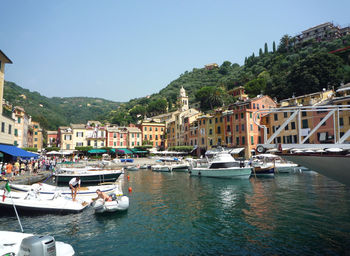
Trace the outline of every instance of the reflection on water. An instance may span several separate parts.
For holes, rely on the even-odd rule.
[[[239,255],[243,254],[250,255],[272,254],[285,255],[323,255],[346,254],[349,248],[350,235],[350,192],[348,188],[313,172],[279,175],[271,179],[254,178],[243,180],[214,179],[202,177],[190,177],[185,173],[160,173],[148,171],[128,172],[131,180],[127,180],[127,175],[120,177],[125,192],[128,187],[132,187],[133,191],[130,195],[130,207],[128,211],[120,214],[111,214],[95,215],[91,208],[79,214],[57,216],[53,215],[33,216],[21,216],[22,223],[26,232],[55,235],[55,239],[71,243],[79,255]],[[1,230],[19,230],[15,217],[0,217]]]

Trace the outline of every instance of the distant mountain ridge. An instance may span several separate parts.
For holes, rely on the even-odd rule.
[[[83,97],[57,97],[49,98],[44,96],[37,92],[28,90],[21,87],[13,82],[5,81],[4,90],[4,99],[14,106],[20,106],[24,108],[26,112],[31,116],[34,121],[40,122],[41,126],[47,130],[56,130],[59,126],[68,125],[71,123],[85,123],[89,120],[94,120],[103,121],[103,117],[108,113],[118,108],[120,104],[119,102],[115,102],[99,98]]]

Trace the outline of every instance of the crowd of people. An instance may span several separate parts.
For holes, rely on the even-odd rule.
[[[14,180],[15,176],[26,175],[36,175],[41,171],[53,171],[55,167],[58,162],[62,162],[62,160],[58,160],[57,158],[39,158],[41,159],[29,160],[21,160],[4,162],[0,163],[1,171],[1,176],[9,180]]]

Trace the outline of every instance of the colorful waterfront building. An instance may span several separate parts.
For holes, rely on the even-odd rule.
[[[75,147],[75,145],[73,145],[73,132],[71,127],[67,126],[60,126],[58,129],[58,144],[57,142],[58,147],[62,150],[73,150]]]
[[[124,148],[128,147],[128,129],[125,127],[120,127],[115,125],[113,126],[108,126],[107,129],[107,136],[106,134],[107,140],[107,147],[116,148]]]
[[[57,147],[58,135],[58,131],[47,131],[47,146],[50,147]]]
[[[201,115],[197,117],[198,127],[198,149],[197,154],[200,155],[204,155],[204,154],[207,150],[210,143],[209,138],[209,128],[208,130],[209,124],[209,120],[211,116],[207,114],[208,115]]]
[[[12,62],[0,49],[0,99],[1,103],[0,110],[0,121],[1,125],[0,128],[0,144],[3,144],[14,145],[14,124],[15,126],[14,120],[11,115],[11,111],[3,111],[3,100],[4,80],[5,68],[5,64],[12,64]]]
[[[238,148],[244,148],[244,154],[246,158],[250,158],[252,154],[255,150],[256,145],[262,140],[262,135],[261,130],[258,126],[254,121],[254,116],[257,111],[261,109],[267,109],[276,107],[276,102],[268,96],[260,95],[256,97],[245,101],[237,102],[229,106],[229,111],[225,113],[226,118],[225,122],[225,126],[226,130],[224,134],[226,135],[225,138],[229,145],[233,145]],[[258,116],[256,121],[259,125],[261,121],[261,116]],[[231,134],[227,129],[229,125],[231,132]],[[231,135],[231,139],[228,139],[230,133]],[[227,119],[228,115],[230,117]],[[226,121],[229,120],[229,123]]]
[[[31,117],[27,114],[23,108],[18,106],[15,106],[12,113],[12,117],[15,121],[14,128],[14,135],[15,139],[14,141],[14,145],[22,148],[27,147],[29,147],[30,141],[28,141],[28,132],[29,125],[31,121]]]
[[[167,130],[166,136],[167,146],[170,147],[176,146],[176,140],[175,135],[176,137],[175,128],[175,120],[169,121],[167,127],[166,132]]]
[[[39,122],[31,121],[30,125],[31,125],[33,132],[33,141],[32,143],[34,148],[38,149],[38,151],[41,151],[43,148],[43,131],[41,127]]]
[[[166,129],[165,122],[160,122],[159,120],[153,119],[151,120],[143,120],[139,126],[139,127],[142,132],[142,141],[147,141],[151,145],[154,147],[165,147],[165,141],[164,143]]]
[[[74,149],[77,147],[84,147],[88,146],[87,139],[86,141],[87,132],[88,132],[86,124],[71,124],[70,127],[72,130],[72,142],[71,140],[72,145],[72,149]]]
[[[132,124],[127,127],[128,135],[128,148],[132,148],[143,145],[142,144],[142,134],[141,130],[137,127],[134,125]]]

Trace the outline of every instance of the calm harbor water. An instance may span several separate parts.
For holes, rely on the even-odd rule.
[[[70,243],[78,255],[273,255],[345,255],[350,253],[350,188],[313,172],[308,172],[278,175],[271,179],[228,180],[199,177],[190,177],[185,173],[159,173],[142,170],[128,173],[131,181],[127,181],[126,176],[121,176],[125,194],[129,186],[134,190],[130,196],[130,209],[124,214],[115,214],[95,215],[91,208],[79,214],[58,216],[54,215],[28,216],[20,217],[25,231],[40,234],[52,234],[58,240]],[[0,220],[1,230],[20,231],[15,217],[2,216]]]

